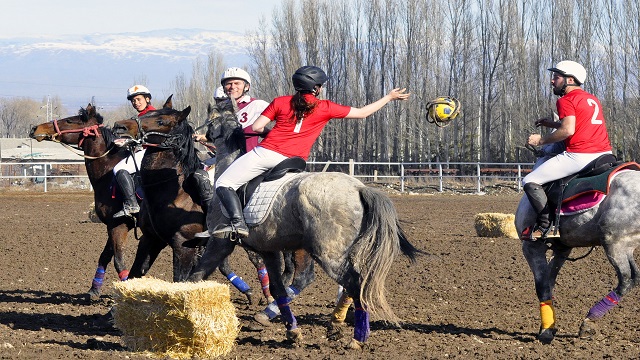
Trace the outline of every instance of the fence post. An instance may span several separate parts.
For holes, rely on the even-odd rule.
[[[442,163],[438,163],[439,177],[439,192],[443,193],[443,172]]]
[[[405,171],[404,164],[402,163],[400,163],[400,171],[401,189],[401,193],[404,193],[405,181]]]
[[[518,170],[517,175],[517,180],[516,178],[518,192],[522,191],[521,190],[521,186],[522,180],[521,182],[522,177],[522,173],[521,164],[518,164],[517,167]]]
[[[354,161],[353,159],[349,159],[349,174],[350,176],[354,176],[354,171],[355,167],[354,165]]]
[[[480,194],[481,192],[481,175],[480,164],[478,161],[477,166],[477,193]]]
[[[47,165],[45,164],[43,164],[43,168],[44,184],[44,191],[46,194],[47,190]]]

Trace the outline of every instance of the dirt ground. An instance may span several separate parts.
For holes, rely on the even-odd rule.
[[[417,247],[429,253],[413,264],[401,257],[387,280],[388,300],[405,323],[400,330],[372,318],[372,333],[366,348],[360,352],[344,350],[344,341],[327,341],[325,330],[336,294],[336,286],[317,268],[317,281],[304,291],[292,307],[305,337],[301,347],[287,346],[283,324],[277,323],[262,332],[252,332],[245,326],[252,315],[261,308],[256,304],[249,306],[241,294],[232,289],[232,298],[243,326],[234,349],[225,359],[331,359],[340,357],[370,359],[409,359],[478,358],[511,359],[640,358],[640,305],[637,291],[632,292],[620,305],[599,322],[600,334],[593,340],[582,340],[576,337],[581,321],[590,307],[616,285],[615,274],[600,248],[583,260],[567,264],[560,274],[556,291],[558,334],[552,345],[543,345],[534,339],[539,326],[539,311],[531,274],[521,252],[519,240],[504,238],[483,238],[475,235],[473,216],[481,212],[513,213],[519,198],[518,194],[496,195],[391,195],[410,240]],[[93,195],[88,192],[13,192],[0,192],[0,359],[148,359],[148,355],[128,351],[121,342],[120,333],[107,320],[113,283],[117,276],[112,265],[108,268],[103,297],[99,302],[89,303],[86,297],[106,235],[104,225],[88,222],[87,211]],[[259,293],[259,283],[245,253],[237,250],[230,261],[237,272]],[[152,268],[149,275],[166,280],[171,280],[170,252],[167,248]],[[130,233],[128,264],[132,263],[136,242]],[[222,276],[216,273],[214,279],[223,282]],[[573,256],[583,254],[587,250],[577,250]]]

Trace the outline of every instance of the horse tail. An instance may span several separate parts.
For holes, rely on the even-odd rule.
[[[399,225],[397,213],[391,200],[381,191],[368,187],[362,187],[360,191],[360,196],[364,209],[362,227],[351,254],[351,258],[354,268],[360,273],[360,301],[367,311],[381,319],[398,324],[399,319],[392,310],[386,299],[385,292],[385,280],[397,255],[402,252],[413,260],[418,251],[409,243]]]

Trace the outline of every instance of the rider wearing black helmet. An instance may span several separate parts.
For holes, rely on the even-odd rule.
[[[275,126],[258,146],[238,159],[220,176],[215,185],[217,194],[230,217],[230,224],[214,229],[213,235],[221,237],[231,233],[239,237],[248,237],[249,230],[244,220],[241,204],[236,192],[239,187],[265,171],[271,169],[283,160],[292,157],[301,157],[307,159],[315,141],[328,121],[334,118],[364,118],[379,110],[390,101],[408,99],[410,94],[404,89],[395,88],[382,98],[361,108],[355,108],[337,104],[331,101],[317,98],[328,77],[323,70],[315,66],[302,66],[293,75],[291,80],[297,92],[292,96],[283,96],[275,98],[253,124],[252,129],[260,134],[271,121],[275,121]]]

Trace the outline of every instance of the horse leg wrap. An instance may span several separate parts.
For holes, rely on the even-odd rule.
[[[271,296],[269,288],[269,277],[265,266],[262,267],[258,269],[257,268],[258,277],[260,281],[265,298],[269,299]]]
[[[281,313],[279,309],[279,305],[277,304],[275,300],[274,301],[267,305],[267,306],[263,311],[269,318],[269,320],[271,320]],[[296,287],[290,286],[286,289],[288,296],[289,301],[291,301],[297,297],[299,295],[300,291],[295,288]]]
[[[604,316],[607,312],[617,305],[620,300],[620,296],[615,291],[612,291],[590,309],[588,313],[587,318],[591,320],[595,320],[600,318]]]
[[[284,296],[285,297],[279,297],[276,301],[286,328],[289,331],[297,328],[297,323],[295,318],[289,306],[290,300],[288,297]]]
[[[232,272],[227,275],[227,278],[240,292],[245,293],[251,290],[249,286],[246,282],[242,281],[244,280],[235,274],[235,273]]]
[[[271,320],[281,313],[275,301],[274,301],[267,305],[267,307],[262,311],[268,316],[269,320]]]
[[[128,280],[129,270],[122,270],[118,275],[120,280],[123,281]]]
[[[100,266],[98,266],[92,282],[92,288],[96,289],[100,289],[102,287],[105,275],[105,271],[104,267]]]
[[[552,304],[552,300],[546,300],[548,301],[541,302],[540,305],[541,329],[551,329],[555,327],[555,312]]]
[[[360,300],[354,301],[355,309],[354,317],[355,321],[354,328],[354,339],[362,343],[366,342],[370,334],[369,318],[369,314],[361,305]]]
[[[339,299],[332,313],[331,318],[332,322],[344,322],[349,308],[353,302],[353,300],[344,290],[341,294]]]

